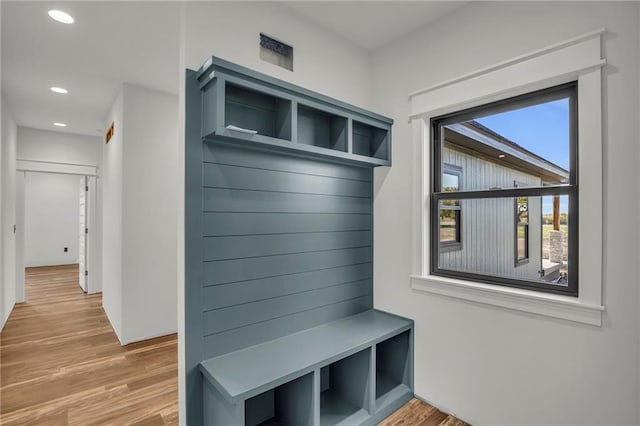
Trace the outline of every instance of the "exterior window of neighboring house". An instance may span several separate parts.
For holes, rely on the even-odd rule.
[[[567,295],[577,295],[577,155],[577,84],[573,82],[437,117],[431,119],[433,138],[431,161],[432,188],[431,192],[431,273],[435,275]],[[461,187],[461,170],[465,171],[465,188]],[[457,167],[449,165],[453,157]],[[463,245],[461,240],[462,228],[465,236]]]
[[[458,250],[462,247],[461,234],[461,209],[459,200],[444,200],[441,204],[439,215],[439,224],[440,242],[441,250],[446,251]],[[462,173],[462,169],[452,165],[445,164],[443,174],[443,192],[457,192],[461,190]]]
[[[528,263],[529,259],[529,221],[528,217],[529,205],[529,197],[518,197],[515,201],[515,265],[518,266]]]

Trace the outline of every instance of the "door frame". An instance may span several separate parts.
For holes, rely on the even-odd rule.
[[[66,174],[71,175],[86,176],[88,179],[89,193],[86,199],[87,207],[87,227],[90,231],[86,243],[87,255],[85,259],[89,271],[94,271],[93,278],[90,273],[87,282],[87,294],[101,292],[101,287],[98,264],[100,260],[98,251],[99,243],[99,236],[97,218],[98,205],[97,188],[97,183],[99,167],[91,165],[33,160],[24,160],[18,159],[16,166],[16,276],[16,302],[20,303],[25,301],[25,278],[24,274],[25,264],[24,259],[25,219],[26,215],[25,202],[25,181],[27,172],[34,173]]]

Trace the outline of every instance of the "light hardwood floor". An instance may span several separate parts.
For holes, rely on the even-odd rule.
[[[103,311],[101,294],[85,295],[78,286],[78,265],[28,268],[26,272],[27,303],[16,306],[0,336],[0,425],[156,425],[177,424],[177,337],[173,335],[121,347]],[[380,424],[386,426],[465,426],[466,424],[414,399]]]
[[[406,404],[399,410],[394,413],[378,425],[382,426],[468,426],[468,424],[433,407],[419,400],[414,398]]]
[[[176,334],[121,347],[103,311],[101,294],[85,295],[78,285],[78,265],[53,267],[28,268],[26,272],[26,302],[15,307],[0,337],[0,424],[5,425],[24,424],[76,425],[139,424],[152,425],[177,424],[177,347]]]

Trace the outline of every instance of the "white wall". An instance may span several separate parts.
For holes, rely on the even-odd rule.
[[[370,90],[371,74],[368,52],[322,28],[288,8],[273,2],[188,2],[186,6],[186,41],[185,52],[186,68],[197,69],[212,55],[276,77],[365,108],[370,106],[371,94]],[[259,57],[259,36],[261,32],[294,46],[294,72],[263,61]]]
[[[24,259],[25,267],[57,265],[78,263],[79,236],[79,184],[81,177],[76,175],[37,173],[27,172],[25,180],[25,224]],[[68,248],[68,252],[64,252],[64,247]]]
[[[3,221],[4,200],[3,198],[4,194],[2,182],[4,179],[4,151],[3,147],[5,142],[5,136],[6,123],[5,116],[7,113],[5,110],[4,99],[0,99],[0,332],[1,332],[8,317],[5,313],[4,302],[5,297],[4,294],[5,289],[4,272],[4,247],[5,231]]]
[[[101,166],[102,150],[102,140],[101,136],[90,136],[74,134],[62,132],[41,130],[24,127],[18,127],[18,159],[25,160],[46,161],[97,166]]]
[[[639,331],[638,286],[638,191],[619,191],[638,181],[638,16],[638,3],[566,3],[474,2],[432,25],[379,50],[372,57],[374,106],[395,119],[393,152],[394,164],[390,169],[376,169],[374,221],[375,232],[374,275],[375,306],[416,319],[415,377],[416,395],[475,424],[638,424]],[[603,26],[610,31],[605,37],[604,51],[609,64],[604,71],[604,266],[604,303],[607,308],[600,328],[412,291],[409,286],[411,250],[411,131],[408,122],[408,93],[543,47]]]
[[[123,343],[122,328],[122,227],[123,153],[123,92],[120,92],[115,100],[105,123],[107,127],[114,122],[114,133],[109,143],[103,145],[102,162],[102,197],[103,201],[101,210],[102,220],[102,273],[103,307],[119,340]]]
[[[0,330],[2,329],[14,306],[16,299],[16,271],[15,267],[16,251],[16,240],[13,228],[16,223],[16,196],[15,192],[16,172],[16,160],[17,126],[10,111],[2,99],[1,117],[0,164],[0,184],[1,188],[0,209],[0,224],[1,228],[0,239],[2,262],[0,266],[0,288],[2,304],[0,308]]]
[[[115,123],[115,134],[112,140],[103,147],[104,172],[103,249],[103,305],[121,343],[125,344],[175,332],[177,328],[177,264],[177,238],[176,219],[177,211],[178,165],[176,159],[178,155],[178,97],[124,83],[122,91],[115,102],[106,124]]]
[[[182,4],[181,47],[180,75],[183,79],[185,68],[198,69],[209,56],[216,56],[249,68],[365,108],[371,108],[371,70],[368,52],[320,27],[287,8],[274,2],[187,2]],[[259,59],[259,37],[260,31],[294,46],[294,72],[288,71]],[[184,178],[184,144],[183,123],[181,123],[179,151],[179,183],[177,197],[179,206],[178,239],[181,243],[181,249],[178,254],[179,309],[183,309],[184,277]],[[184,370],[179,370],[180,401],[180,424],[184,423],[185,393]],[[179,359],[184,360],[184,312],[179,311]],[[181,99],[181,109],[185,105]]]
[[[178,185],[178,166],[176,161],[178,149],[178,108],[177,97],[132,85],[124,84],[124,132],[122,216],[122,275],[123,297],[123,341],[131,342],[177,332],[177,305],[176,301],[177,283],[177,231],[175,227],[177,211],[176,196]]]

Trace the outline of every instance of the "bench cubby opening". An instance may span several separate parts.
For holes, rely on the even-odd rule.
[[[298,108],[298,142],[309,145],[345,152],[347,151],[347,118],[303,105],[299,103]]]
[[[250,135],[253,131],[260,135],[291,141],[291,101],[227,82],[225,86],[225,127],[233,126],[243,130],[236,131]]]
[[[375,158],[383,160],[389,160],[389,131],[385,129],[380,128],[359,122],[355,120],[353,122],[353,153],[358,155]]]
[[[320,370],[320,426],[326,426],[340,424],[359,424],[369,416],[367,403],[371,386],[370,381],[370,358],[371,350],[368,348],[364,350],[326,366]]]
[[[303,376],[250,398],[245,401],[245,426],[313,426],[313,372]]]
[[[376,345],[376,398],[378,408],[383,404],[386,398],[394,392],[403,391],[411,387],[411,361],[410,354],[411,342],[410,329],[391,338],[381,342]]]

